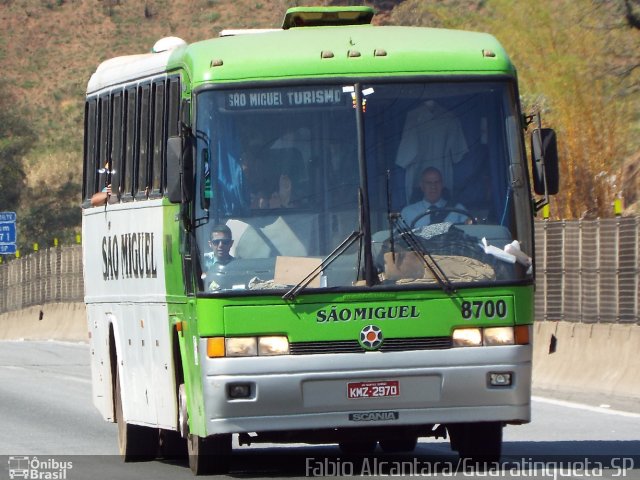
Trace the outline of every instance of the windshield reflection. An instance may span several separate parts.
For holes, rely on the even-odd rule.
[[[196,237],[201,291],[215,293],[234,291],[284,294],[317,270],[306,288],[363,289],[363,248],[361,235],[336,255],[329,255],[355,232],[362,232],[362,221],[368,221],[373,233],[371,245],[377,288],[442,288],[443,284],[461,285],[530,279],[531,224],[520,134],[514,96],[509,84],[496,83],[412,84],[376,84],[366,87],[363,141],[368,179],[369,217],[362,218],[356,121],[352,95],[341,86],[286,87],[257,90],[207,90],[197,94],[197,221]],[[212,234],[224,225],[229,229],[228,252],[233,261],[219,262],[212,247]]]

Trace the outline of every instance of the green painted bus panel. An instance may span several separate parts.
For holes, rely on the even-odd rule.
[[[463,319],[457,299],[437,299],[400,302],[373,302],[334,304],[308,304],[292,306],[280,305],[268,308],[259,306],[231,307],[225,308],[225,332],[227,336],[259,334],[286,334],[291,342],[344,340],[356,338],[363,327],[370,324],[374,324],[383,330],[386,338],[440,337],[450,336],[454,328],[469,326],[513,325],[513,297],[500,297],[468,297],[474,301],[480,302],[484,305],[493,305],[497,302],[504,306],[503,316],[489,319],[483,313],[468,320]]]
[[[179,348],[187,399],[190,433],[206,436],[206,423],[204,413],[204,400],[200,367],[195,346],[199,339],[195,314],[194,299],[189,300],[185,293],[183,280],[182,259],[184,252],[182,252],[181,230],[179,218],[180,206],[170,202],[164,197],[163,202],[163,218],[164,226],[163,249],[168,310],[172,329],[176,329],[176,323],[181,322],[182,330],[178,335]]]
[[[528,287],[522,287],[514,288],[514,293],[515,311],[516,315],[515,319],[515,323],[519,325],[524,325],[533,324],[535,316],[534,309],[534,289],[533,285]]]
[[[495,326],[532,323],[532,287],[469,290],[450,298],[443,297],[442,292],[395,292],[361,294],[327,295],[313,295],[303,302],[285,304],[277,298],[253,297],[230,298],[223,300],[199,298],[197,308],[199,336],[233,336],[283,334],[288,336],[291,342],[314,341],[327,341],[351,339],[365,326],[372,323],[384,329],[386,338],[403,338],[449,336],[454,328],[469,326]]]
[[[165,270],[165,282],[168,302],[186,302],[183,280],[181,244],[179,214],[179,205],[170,203],[167,198],[163,198],[163,229],[164,235],[162,240]]]
[[[206,423],[204,413],[204,401],[200,367],[194,363],[195,354],[193,346],[193,329],[187,325],[184,332],[179,335],[179,345],[183,364],[189,367],[183,369],[185,387],[187,398],[187,406],[190,432],[194,434],[204,436],[206,433]]]
[[[198,329],[198,323],[195,316],[195,300],[191,300],[182,304],[175,303],[169,305],[170,320],[175,328],[175,323],[182,322],[182,331],[178,333],[179,350],[181,355],[182,371],[186,392],[190,433],[204,436],[206,432],[206,422],[204,412],[204,400],[201,371],[197,348],[199,340]]]
[[[313,77],[388,76],[400,76],[424,74],[454,75],[469,74],[506,74],[515,76],[515,68],[499,42],[490,34],[439,29],[403,27],[377,27],[363,26],[296,28],[288,30],[207,40],[176,49],[169,61],[169,69],[183,67],[189,72],[194,88],[209,82],[226,82]],[[332,52],[333,58],[322,58],[321,52]],[[214,60],[222,65],[212,66]]]

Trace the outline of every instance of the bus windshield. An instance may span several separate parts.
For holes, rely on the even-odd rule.
[[[427,263],[435,262],[439,271],[454,286],[531,281],[531,214],[515,88],[511,82],[466,81],[462,82],[390,82],[361,85],[362,121],[358,129],[355,86],[345,84],[242,89],[202,89],[196,96],[194,134],[196,138],[196,249],[201,292],[221,294],[238,291],[280,295],[313,271],[308,288],[363,289],[364,239],[361,235],[365,221],[372,235],[370,248],[376,279],[374,288],[438,288],[438,279]],[[368,206],[363,208],[362,188],[367,188]],[[344,249],[323,263],[341,243]]]

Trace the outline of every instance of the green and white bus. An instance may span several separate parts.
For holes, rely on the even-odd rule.
[[[154,457],[161,448],[187,449],[194,474],[228,468],[235,433],[240,445],[260,442],[337,443],[344,452],[411,451],[420,437],[447,437],[462,457],[499,458],[504,425],[530,422],[530,406],[534,277],[533,213],[558,189],[554,131],[539,128],[532,131],[532,166],[526,163],[525,134],[531,119],[520,111],[516,71],[501,45],[489,34],[448,30],[370,25],[374,11],[367,7],[299,7],[288,10],[281,29],[253,32],[224,30],[218,38],[187,44],[174,36],[158,41],[150,53],[107,59],[89,80],[86,99],[83,224],[85,288],[91,355],[93,401],[105,419],[118,424],[120,452],[126,460]],[[437,169],[444,197],[439,205],[425,206],[415,218],[406,218],[405,207],[424,200],[423,171]],[[220,262],[211,246],[212,232],[223,228],[230,257]],[[91,196],[111,184],[111,195],[105,205],[91,206]],[[530,183],[542,200],[533,198]]]

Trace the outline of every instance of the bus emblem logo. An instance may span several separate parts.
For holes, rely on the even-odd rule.
[[[372,351],[378,349],[382,345],[383,341],[383,335],[381,331],[377,326],[373,325],[367,325],[361,330],[359,338],[359,342],[362,347],[366,350]]]

